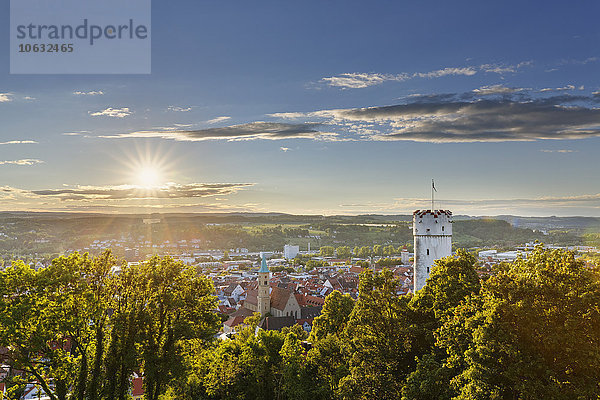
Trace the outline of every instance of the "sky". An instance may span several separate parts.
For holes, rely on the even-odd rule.
[[[152,1],[152,73],[147,75],[9,75],[9,1],[0,2],[0,118],[0,210],[130,213],[167,212],[279,212],[299,214],[403,214],[430,207],[431,179],[435,179],[437,207],[468,215],[600,216],[599,162],[600,142],[600,31],[597,24],[600,2],[364,1]]]

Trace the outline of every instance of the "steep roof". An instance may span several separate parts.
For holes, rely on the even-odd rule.
[[[276,286],[272,290],[270,295],[272,300],[270,302],[271,308],[274,308],[278,310],[284,310],[292,293],[290,290],[281,288]]]
[[[261,273],[268,273],[270,272],[268,268],[265,255],[263,253],[262,257],[261,266],[258,272]]]
[[[244,304],[248,303],[251,304],[256,305],[258,304],[257,299],[258,294],[258,290],[248,290],[246,293],[246,299],[244,300]]]

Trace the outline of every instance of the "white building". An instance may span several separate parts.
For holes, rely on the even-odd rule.
[[[447,210],[418,210],[413,213],[414,258],[414,291],[415,293],[425,286],[435,260],[452,255],[452,212]]]
[[[296,257],[298,255],[299,251],[299,246],[295,246],[286,244],[284,247],[284,258],[288,259],[292,259]]]

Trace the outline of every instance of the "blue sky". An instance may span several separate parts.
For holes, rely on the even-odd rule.
[[[5,40],[0,40],[0,143],[1,208],[5,210],[90,211],[98,212],[247,211],[323,214],[405,213],[428,206],[431,179],[435,177],[440,206],[461,214],[578,215],[599,216],[598,155],[600,148],[600,33],[596,20],[600,7],[597,2],[481,2],[309,1],[295,2],[153,1],[151,75],[9,75],[9,9],[7,0],[0,5]]]

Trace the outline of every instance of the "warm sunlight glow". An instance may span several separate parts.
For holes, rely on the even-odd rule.
[[[157,168],[151,167],[142,167],[138,173],[138,178],[139,182],[138,182],[141,186],[148,187],[153,187],[158,186],[162,183],[161,180],[161,175]]]

